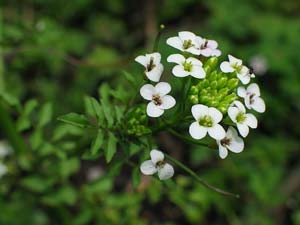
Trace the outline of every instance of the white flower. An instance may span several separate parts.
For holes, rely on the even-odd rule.
[[[247,68],[247,67],[242,64],[242,60],[236,58],[231,55],[228,55],[228,57],[229,61],[222,62],[220,66],[222,72],[227,73],[237,72],[237,77],[240,79],[243,84],[247,84],[249,83],[251,78],[256,76]]]
[[[158,172],[158,176],[160,180],[165,180],[171,178],[174,174],[174,167],[164,161],[164,155],[161,151],[157,150],[153,149],[155,150],[151,150],[150,154],[151,160],[148,160],[142,163],[140,167],[141,172],[146,175],[152,175]]]
[[[199,104],[192,106],[192,109],[191,109],[193,117],[197,120],[190,125],[189,130],[190,135],[195,139],[200,139],[206,136],[207,133],[213,138],[217,140],[222,140],[225,136],[225,132],[224,128],[220,125],[218,123],[222,120],[223,116],[221,112],[217,109],[213,107],[208,107],[204,105],[200,104]]]
[[[219,147],[219,155],[222,159],[226,158],[228,154],[228,150],[235,153],[239,153],[243,151],[244,147],[244,143],[243,139],[239,137],[237,132],[234,128],[230,126],[227,131],[226,134],[225,138],[224,138],[221,140],[217,140],[217,143]]]
[[[237,127],[241,136],[245,137],[248,135],[249,131],[249,127],[253,128],[257,128],[257,123],[258,123],[256,118],[253,114],[247,113],[246,114],[246,110],[244,106],[241,102],[237,101],[234,101],[232,106],[230,106],[228,110],[228,114],[232,121],[237,124]]]
[[[5,141],[0,141],[0,158],[4,158],[5,157],[11,153],[13,151],[11,146]]]
[[[149,84],[145,84],[145,85],[141,87],[140,92],[141,96],[145,99],[150,101],[150,102],[147,106],[147,115],[151,117],[157,117],[161,116],[164,112],[164,110],[172,108],[176,103],[176,101],[172,96],[168,95],[167,94],[171,91],[171,87],[168,83],[164,82],[160,82],[154,87],[153,85]]]
[[[218,49],[218,43],[214,40],[209,40],[204,38],[198,37],[197,38],[197,39],[199,43],[200,55],[202,55],[206,57],[209,57],[214,56],[219,57],[221,55],[221,51]]]
[[[188,31],[183,31],[178,33],[178,37],[171,37],[167,39],[167,44],[175,48],[181,50],[179,51],[188,52],[197,55],[199,55],[200,51],[199,48],[199,44],[197,40],[197,36],[193,33]]]
[[[190,57],[186,59],[183,55],[179,54],[171,54],[167,59],[168,62],[171,62],[179,64],[177,65],[172,69],[172,73],[177,77],[185,77],[190,75],[196,78],[200,78],[198,79],[205,78],[206,74],[202,66],[203,65],[201,61],[195,58],[191,57]]]
[[[5,165],[1,163],[0,164],[0,178],[7,173],[7,169],[6,165]]]
[[[162,74],[164,68],[160,61],[161,61],[161,57],[160,53],[155,52],[155,53],[148,54],[139,56],[135,58],[135,61],[139,63],[145,67],[145,73],[148,79],[154,82],[158,82],[159,81]]]
[[[237,91],[238,95],[243,98],[244,98],[246,107],[249,109],[253,109],[258,112],[261,113],[263,113],[264,112],[266,108],[264,100],[260,97],[260,91],[259,87],[256,83],[252,83],[246,89],[243,87],[239,87]]]

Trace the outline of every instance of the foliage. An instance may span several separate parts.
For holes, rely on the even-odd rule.
[[[230,224],[235,225],[244,224],[299,224],[299,190],[300,82],[300,64],[296,49],[300,48],[299,43],[300,19],[298,14],[300,3],[292,0],[282,1],[219,0],[211,1],[181,0],[150,1],[92,0],[70,1],[5,1],[0,4],[0,85],[1,107],[0,114],[1,138],[9,139],[15,150],[3,160],[8,167],[8,173],[1,178],[0,197],[0,224],[32,224],[36,225],[57,224],[132,224],[136,225],[159,224]],[[267,112],[260,117],[260,127],[247,138],[247,146],[243,154],[231,155],[224,160],[219,159],[216,153],[205,147],[187,144],[173,135],[158,132],[152,142],[172,153],[179,160],[188,163],[202,178],[218,187],[240,194],[240,199],[227,198],[205,188],[181,171],[177,171],[174,179],[164,182],[139,175],[139,164],[148,158],[148,142],[140,136],[150,133],[146,127],[147,119],[132,122],[129,118],[137,117],[143,118],[143,104],[133,108],[130,97],[135,95],[143,78],[140,67],[132,61],[148,45],[151,53],[154,39],[148,32],[162,22],[166,27],[158,47],[165,59],[172,49],[165,45],[166,37],[175,36],[179,30],[192,30],[196,33],[216,39],[223,48],[222,60],[228,54],[233,53],[251,63],[253,58],[259,56],[266,60],[267,72],[258,78],[267,106]],[[172,84],[174,95],[179,96],[181,88],[177,80],[167,78]],[[132,128],[126,136],[119,135],[115,129],[125,126]],[[12,125],[18,131],[17,135],[11,135],[8,128]],[[138,102],[143,103],[142,99],[137,98]],[[129,113],[124,114],[130,108]]]

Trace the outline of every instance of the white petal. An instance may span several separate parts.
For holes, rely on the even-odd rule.
[[[245,112],[246,112],[246,110],[244,106],[241,102],[236,100],[236,101],[233,102],[233,103],[240,111]]]
[[[257,128],[258,120],[257,122],[257,118],[252,114],[248,113],[247,112],[246,117],[245,123],[250,127],[253,128]]]
[[[227,157],[228,153],[228,152],[227,148],[223,146],[220,144],[219,145],[219,154],[220,158],[225,159]]]
[[[201,61],[193,57],[190,57],[185,60],[189,63],[192,63],[193,66],[202,66],[203,65]]]
[[[171,178],[174,174],[174,170],[173,166],[169,165],[171,164],[166,163],[162,168],[158,169],[158,175],[160,180],[165,180]]]
[[[238,137],[237,138],[236,140],[231,142],[229,146],[228,144],[228,149],[233,152],[235,153],[239,153],[243,151],[244,147],[244,142],[242,138]]]
[[[239,59],[231,55],[228,55],[228,57],[230,64],[233,64],[242,65],[242,60]]]
[[[265,111],[266,108],[264,100],[262,98],[258,97],[256,97],[253,101],[252,105],[251,105],[254,110],[260,113],[266,112]]]
[[[146,67],[149,62],[147,57],[143,55],[137,57],[136,56],[135,61],[139,63],[145,67]]]
[[[207,46],[212,49],[216,49],[218,47],[218,43],[214,40],[208,40]]]
[[[196,47],[191,47],[185,50],[186,51],[195,55],[200,55],[200,49],[199,49]]]
[[[182,46],[183,44],[180,38],[178,37],[171,37],[169,38],[168,38],[166,43],[171,46],[182,51],[183,50],[183,46]]]
[[[212,56],[213,50],[209,48],[204,48],[206,49],[201,49],[201,55],[202,55],[206,57]]]
[[[235,123],[237,122],[236,119],[236,117],[240,111],[237,107],[229,107],[228,110],[228,114],[231,120]]]
[[[176,102],[176,101],[172,96],[168,95],[165,95],[167,96],[163,96],[161,99],[162,101],[162,105],[160,107],[164,109],[169,109],[175,106]]]
[[[147,54],[147,58],[148,56],[150,60],[152,56],[153,60],[153,61],[155,65],[160,64],[161,58],[161,54],[157,52],[153,52],[155,53]]]
[[[197,105],[193,105],[191,109],[192,114],[195,119],[196,120],[197,120],[201,117],[208,114],[208,107],[204,105],[200,104],[195,104]]]
[[[236,153],[240,153],[244,148],[244,143],[243,139],[239,137],[237,132],[234,128],[230,126],[227,131],[226,136],[227,137],[231,139],[231,143],[227,146],[229,150]]]
[[[159,81],[161,76],[163,72],[164,67],[163,66],[162,64],[160,64],[156,65],[151,71],[145,73],[148,79],[154,82],[158,82]]]
[[[232,68],[229,62],[225,61],[226,62],[222,62],[220,65],[220,68],[222,72],[226,73],[230,73],[235,71],[234,68]]]
[[[208,130],[209,135],[213,138],[217,140],[220,140],[224,138],[226,134],[226,133],[223,127],[219,124],[215,124],[213,127],[209,127]]]
[[[183,55],[179,54],[173,54],[171,55],[167,58],[168,63],[169,62],[176,63],[181,65],[184,61],[185,63],[185,57]]]
[[[194,41],[196,37],[197,36],[193,33],[188,31],[183,31],[178,33],[179,37],[182,41],[187,40],[189,40]]]
[[[222,52],[218,49],[217,49],[213,50],[211,57],[212,56],[220,57],[218,56],[220,56]]]
[[[238,87],[237,92],[238,96],[243,97],[241,98],[245,98],[246,94],[246,89],[243,87]]]
[[[153,95],[156,94],[156,91],[153,85],[149,84],[146,84],[142,86],[140,90],[140,93],[143,98],[147,100],[152,100]]]
[[[193,122],[190,126],[189,128],[189,132],[191,136],[195,139],[201,139],[206,136],[207,132],[207,128],[205,127],[200,126],[198,122]]]
[[[157,84],[156,84],[155,88],[157,93],[161,96],[163,96],[167,94],[171,91],[171,87],[169,83],[165,82],[161,82]]]
[[[213,119],[214,123],[218,123],[222,120],[223,116],[221,112],[217,109],[213,107],[211,107],[208,109],[208,113]]]
[[[157,170],[155,164],[152,164],[154,163],[150,160],[146,160],[148,161],[145,161],[141,164],[140,169],[143,174],[148,175],[152,175],[157,172]]]
[[[191,72],[191,76],[192,76],[199,79],[205,78],[206,74],[206,73],[202,66],[196,66],[194,65],[192,70]]]
[[[238,74],[237,76],[242,83],[244,84],[248,84],[250,81],[250,77],[247,75],[242,75]]]
[[[153,163],[154,164],[156,165],[157,163],[164,160],[164,155],[161,151],[154,149],[150,152],[151,159]]]
[[[147,115],[151,117],[157,117],[161,116],[164,112],[164,110],[160,108],[152,102],[150,102],[147,106]]]
[[[176,65],[172,70],[173,75],[177,77],[185,77],[189,75],[189,72],[185,71],[183,66],[181,65]]]
[[[238,130],[242,137],[246,137],[248,135],[249,131],[249,127],[245,124],[237,124],[237,126]]]
[[[260,96],[260,91],[259,86],[255,83],[250,84],[247,88],[247,92],[255,94],[255,96]]]

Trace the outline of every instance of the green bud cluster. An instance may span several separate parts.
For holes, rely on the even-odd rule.
[[[218,61],[218,57],[213,57],[209,59],[204,65],[204,69],[206,72],[206,78],[201,80],[197,83],[192,85],[189,92],[189,99],[192,104],[202,104],[206,105],[210,107],[214,107],[221,111],[224,115],[226,113],[230,105],[234,100],[238,99],[237,92],[237,88],[239,83],[239,79],[233,74],[227,73],[227,74],[217,70]]]
[[[125,123],[126,123],[127,132],[129,135],[140,136],[150,133],[152,131],[147,127],[148,121],[148,117],[146,113],[146,106],[144,105],[140,105],[134,108],[127,114]]]

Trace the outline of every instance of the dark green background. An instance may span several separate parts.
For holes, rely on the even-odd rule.
[[[37,125],[28,125],[22,134],[26,143],[30,142],[36,149],[26,155],[21,173],[14,169],[14,153],[9,160],[11,170],[0,182],[0,224],[31,224],[36,225],[57,224],[76,225],[91,224],[95,225],[110,224],[139,225],[154,224],[173,225],[196,224],[267,225],[278,224],[300,225],[300,155],[299,148],[300,126],[300,15],[300,0],[211,0],[201,1],[193,0],[129,1],[113,0],[75,0],[71,1],[39,0],[5,1],[1,3],[0,44],[4,67],[1,77],[1,93],[7,93],[25,104],[32,98],[37,99],[39,112],[30,114],[31,121],[40,121],[37,115],[44,115],[44,121]],[[124,86],[123,69],[141,77],[141,69],[134,61],[134,57],[151,51],[157,29],[162,22],[166,27],[159,46],[165,64],[167,55],[175,51],[164,43],[167,37],[176,35],[178,31],[188,30],[205,37],[217,40],[223,53],[221,58],[225,60],[227,54],[233,54],[249,64],[256,55],[266,60],[267,71],[256,78],[267,106],[267,112],[259,116],[259,128],[251,132],[245,141],[246,147],[242,154],[230,154],[225,160],[221,160],[216,152],[185,144],[166,134],[162,134],[157,137],[159,145],[182,162],[192,167],[205,179],[218,186],[241,195],[239,200],[221,196],[201,186],[188,176],[178,172],[174,178],[177,185],[167,185],[144,177],[138,190],[131,189],[131,167],[125,167],[120,174],[115,166],[107,167],[103,160],[79,160],[79,155],[88,150],[88,145],[79,143],[76,138],[64,140],[61,145],[59,132],[65,132],[64,127],[54,119],[59,115],[73,111],[83,112],[83,95],[97,95],[98,86],[105,82],[113,87]],[[90,182],[86,179],[89,169],[99,165],[104,174],[100,179]],[[74,128],[67,128],[71,134],[80,136],[81,132]],[[18,114],[12,108],[10,112],[15,121],[19,120]],[[180,93],[175,82],[174,93]],[[47,115],[51,107],[53,114]],[[174,77],[164,76],[166,80]]]

